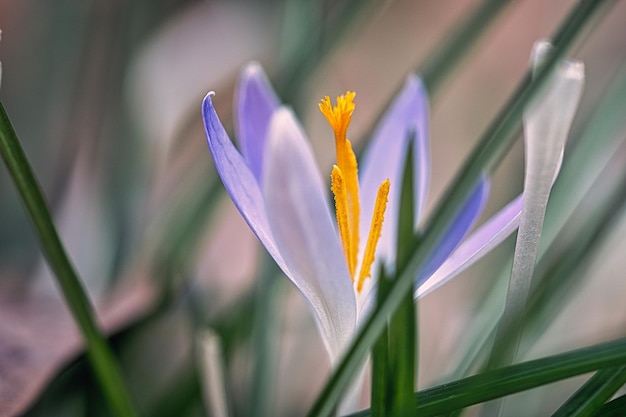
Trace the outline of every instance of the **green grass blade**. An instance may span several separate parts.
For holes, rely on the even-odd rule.
[[[499,114],[481,139],[479,143],[433,212],[433,216],[427,223],[423,239],[406,267],[401,270],[398,279],[394,281],[388,297],[371,315],[359,332],[344,358],[339,364],[319,396],[309,414],[311,416],[329,416],[339,399],[371,347],[385,326],[387,317],[395,312],[402,302],[405,293],[412,288],[414,278],[423,266],[443,235],[450,223],[484,171],[491,171],[513,143],[514,136],[526,106],[543,85],[551,71],[601,5],[612,4],[608,1],[597,1],[587,0],[580,2],[566,18],[553,38],[555,48],[554,52],[534,74],[528,73],[512,98]]]
[[[267,253],[262,258],[262,267],[257,282],[254,321],[252,339],[253,365],[249,415],[263,417],[275,415],[273,408],[274,404],[276,382],[274,378],[276,371],[278,358],[275,352],[280,327],[279,312],[280,304],[279,300],[281,285],[283,281],[279,267]]]
[[[607,403],[600,408],[594,415],[594,417],[623,417],[626,413],[626,395],[623,395]]]
[[[378,339],[374,344],[372,348],[372,372],[371,395],[371,405],[372,417],[383,417],[387,415],[391,398],[389,375],[391,374],[389,360],[389,333],[387,325],[382,331]],[[379,277],[377,285],[377,304],[381,303],[387,295],[389,286],[391,282],[386,275],[384,266],[380,266]]]
[[[511,0],[485,0],[464,22],[452,31],[450,35],[444,40],[443,44],[437,46],[426,61],[420,66],[417,72],[422,78],[431,96],[436,93],[445,80],[456,67],[460,61],[470,50],[484,32],[504,8],[512,2]]]
[[[600,370],[591,378],[565,403],[554,413],[552,417],[589,417],[594,415],[602,406],[609,399],[626,383],[626,365],[620,367]]]
[[[133,416],[137,415],[123,381],[116,359],[105,338],[96,324],[94,312],[77,275],[58,236],[52,217],[42,191],[31,168],[2,103],[0,101],[0,153],[19,192],[40,241],[43,252],[55,277],[67,304],[86,342],[88,357],[95,375],[112,410],[118,416]]]
[[[415,407],[415,376],[417,372],[418,340],[417,318],[416,316],[417,306],[413,298],[413,291],[411,287],[406,293],[398,309],[391,319],[389,327],[389,356],[390,370],[394,373],[389,376],[393,387],[393,393],[390,416],[410,416]],[[414,151],[413,140],[410,140],[405,159],[401,189],[399,215],[398,219],[396,268],[400,270],[406,266],[416,241],[414,234],[415,222],[415,210],[413,153]],[[416,134],[412,131],[411,136]]]
[[[614,341],[543,358],[513,365],[455,381],[417,392],[417,405],[415,415],[422,417],[429,417],[449,413],[459,409],[548,384],[579,375],[609,367],[626,366],[626,338]],[[350,417],[363,417],[371,415],[368,409],[350,415]]]

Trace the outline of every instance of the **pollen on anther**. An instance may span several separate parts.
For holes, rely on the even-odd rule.
[[[359,274],[359,278],[357,282],[357,292],[361,292],[365,281],[371,274],[371,268],[375,258],[376,247],[382,231],[382,226],[384,219],[390,186],[390,182],[388,178],[379,186],[372,218],[370,230]]]
[[[335,165],[332,170],[331,175],[331,190],[334,196],[336,212],[336,218],[340,236],[344,251],[345,258],[346,258],[350,275],[353,279],[355,270],[356,258],[351,255],[355,250],[352,246],[351,232],[349,222],[349,207],[347,191],[343,174],[339,167]]]

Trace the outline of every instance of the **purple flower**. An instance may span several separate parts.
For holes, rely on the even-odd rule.
[[[251,63],[243,72],[239,82],[236,112],[236,127],[240,151],[231,142],[216,113],[209,93],[203,101],[203,114],[208,142],[219,174],[231,198],[251,228],[280,267],[305,297],[313,312],[332,362],[338,359],[372,304],[379,261],[392,270],[395,262],[398,211],[403,163],[413,140],[414,189],[416,226],[422,213],[429,183],[428,102],[424,85],[418,77],[411,75],[382,118],[358,167],[346,134],[354,106],[354,92],[339,97],[334,108],[327,96],[319,105],[334,130],[339,162],[332,171],[332,188],[335,195],[335,211],[329,197],[328,186],[317,165],[305,134],[291,110],[282,106],[259,65]],[[422,271],[416,278],[416,298],[447,281],[505,239],[518,225],[522,198],[516,199],[464,240],[481,211],[488,195],[488,181],[483,177],[468,198]],[[372,254],[372,264],[368,260],[368,252]]]

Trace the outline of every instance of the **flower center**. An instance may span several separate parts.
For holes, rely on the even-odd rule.
[[[375,256],[376,246],[381,234],[390,185],[390,180],[386,180],[379,186],[366,247],[361,261],[361,265],[356,278],[359,243],[359,224],[360,210],[358,176],[358,163],[350,142],[346,136],[347,131],[355,106],[354,101],[355,93],[349,91],[344,95],[337,97],[337,105],[333,107],[328,96],[321,100],[319,107],[334,131],[337,161],[331,172],[331,189],[334,196],[337,222],[341,240],[348,267],[353,283],[356,281],[357,291],[361,292],[364,282],[371,274],[371,269]]]

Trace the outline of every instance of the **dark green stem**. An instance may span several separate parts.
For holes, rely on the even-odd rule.
[[[47,203],[3,106],[0,101],[0,153],[18,190],[39,238],[43,252],[55,276],[67,304],[75,319],[87,345],[87,354],[96,377],[113,412],[119,416],[136,416],[137,414],[126,390],[115,358],[104,336],[96,325],[94,312],[77,275],[62,245],[53,222]]]

